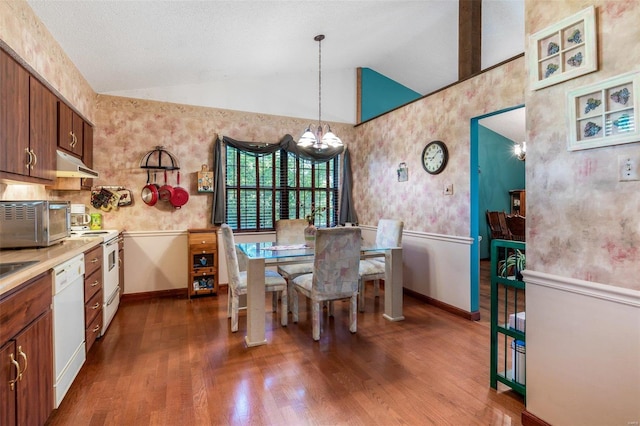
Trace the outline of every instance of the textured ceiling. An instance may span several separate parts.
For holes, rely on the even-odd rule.
[[[322,69],[327,71],[368,67],[422,94],[431,92],[457,80],[458,0],[294,1],[115,1],[97,0],[89,1],[27,0],[30,5],[91,85],[99,93],[237,79],[258,79],[262,76],[286,75],[318,72],[318,45],[312,38],[319,33],[327,35],[322,44]],[[483,0],[483,19],[494,21],[483,25],[483,68],[523,52],[523,0]]]

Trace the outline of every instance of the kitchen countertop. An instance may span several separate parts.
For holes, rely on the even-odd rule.
[[[46,248],[30,249],[22,249],[0,250],[0,263],[32,261],[38,261],[38,262],[8,275],[0,279],[0,297],[25,282],[43,273],[81,253],[85,252],[102,243],[102,238],[90,237],[86,238],[80,238],[68,239],[62,242]]]

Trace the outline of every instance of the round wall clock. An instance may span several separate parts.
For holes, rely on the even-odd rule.
[[[448,158],[448,151],[446,145],[441,141],[432,141],[426,145],[422,153],[422,164],[424,169],[431,174],[438,174],[444,170],[447,164]]]

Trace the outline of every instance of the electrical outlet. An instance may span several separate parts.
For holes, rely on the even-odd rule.
[[[453,195],[453,184],[449,184],[444,186],[444,190],[443,191],[444,195]]]
[[[619,181],[633,181],[640,180],[640,177],[638,173],[638,161],[635,157],[628,155],[620,155],[618,159]]]

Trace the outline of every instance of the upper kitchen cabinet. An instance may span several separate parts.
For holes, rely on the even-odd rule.
[[[3,154],[0,158],[0,178],[39,183],[51,182],[55,176],[56,105],[57,99],[51,92],[5,52],[0,49],[0,146]]]
[[[83,156],[84,135],[83,131],[84,121],[80,116],[62,101],[58,101],[58,147],[63,150],[79,158]]]
[[[83,153],[82,160],[85,165],[90,168],[93,168],[93,127],[89,123],[85,122],[83,124]],[[93,179],[89,178],[81,178],[81,189],[85,189],[90,190],[93,183]]]
[[[30,144],[35,163],[31,167],[30,176],[53,181],[55,177],[56,161],[55,152],[57,132],[57,123],[56,116],[57,98],[41,83],[32,76],[30,79]]]

